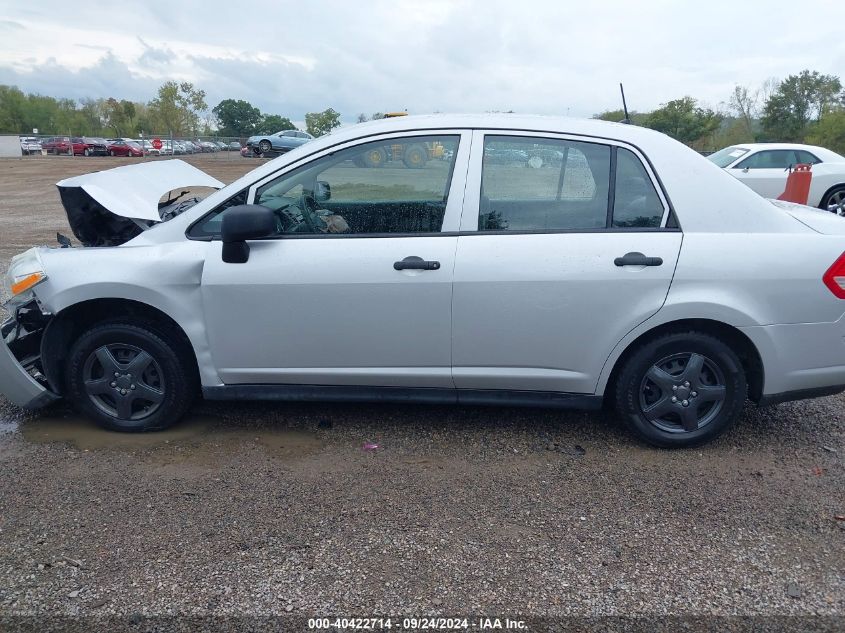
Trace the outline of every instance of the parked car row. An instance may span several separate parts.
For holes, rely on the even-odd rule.
[[[46,154],[87,156],[102,155],[129,157],[176,155],[185,155],[226,151],[241,151],[242,145],[237,141],[230,142],[215,140],[204,141],[198,140],[182,140],[160,139],[161,143],[160,147],[155,147],[151,139],[114,138],[55,136],[46,138],[40,141],[34,137],[20,137],[22,155],[48,153]]]
[[[212,153],[222,151],[240,151],[242,147],[238,141],[232,141],[230,142],[213,140],[205,141],[197,140],[193,141],[189,140],[175,140],[171,142],[169,139],[162,139],[162,148],[157,152],[163,155],[205,153]]]

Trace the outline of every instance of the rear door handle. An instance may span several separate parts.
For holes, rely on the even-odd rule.
[[[639,252],[629,252],[623,256],[615,258],[614,263],[617,267],[628,266],[660,266],[663,262],[662,258],[658,257],[649,257]]]
[[[394,262],[393,266],[395,270],[399,271],[404,270],[440,270],[440,261],[424,260],[422,258],[415,256],[409,256],[400,261]]]

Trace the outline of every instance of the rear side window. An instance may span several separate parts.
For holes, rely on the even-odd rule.
[[[664,207],[651,180],[639,158],[632,151],[622,148],[617,148],[616,181],[612,226],[617,228],[634,227],[660,227],[664,211]]]
[[[796,150],[798,162],[805,164],[818,164],[823,162],[813,154],[805,150]]]
[[[556,230],[602,228],[606,226],[610,177],[611,147],[606,145],[567,140],[527,137],[487,136],[484,143],[481,194],[478,231],[527,230]]]

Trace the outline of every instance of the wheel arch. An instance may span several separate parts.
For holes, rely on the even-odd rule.
[[[839,189],[845,189],[845,182],[839,182],[827,188],[827,189],[822,195],[819,199],[819,208],[824,208],[824,203],[830,194]]]
[[[189,337],[181,325],[169,315],[160,309],[140,301],[123,298],[98,298],[81,301],[65,307],[50,321],[45,329],[41,342],[41,358],[43,371],[52,389],[61,395],[64,388],[63,373],[69,350],[72,344],[84,331],[97,324],[109,321],[125,321],[150,327],[174,340],[184,351],[192,363],[191,370],[199,377],[199,367],[196,351]]]
[[[615,360],[604,384],[605,403],[611,404],[617,378],[621,369],[627,360],[639,347],[655,338],[672,333],[695,331],[711,335],[730,345],[740,358],[745,371],[748,384],[748,398],[757,403],[762,397],[765,374],[761,356],[759,351],[749,337],[736,327],[718,320],[702,318],[691,318],[665,322],[645,331],[629,342]]]

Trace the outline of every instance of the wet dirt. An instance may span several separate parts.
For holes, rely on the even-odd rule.
[[[122,433],[102,428],[71,410],[55,409],[41,415],[21,421],[0,421],[0,431],[13,432],[18,431],[26,442],[36,444],[64,444],[83,451],[156,452],[191,450],[191,461],[210,461],[217,454],[251,446],[260,446],[269,456],[284,457],[306,456],[319,451],[323,444],[314,432],[270,426],[251,428],[227,422],[224,418],[201,413],[191,415],[172,428],[152,433]]]

